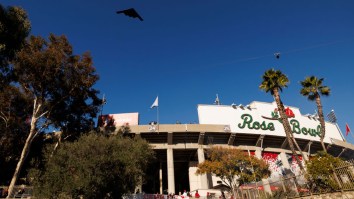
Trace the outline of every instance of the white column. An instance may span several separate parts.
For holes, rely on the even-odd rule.
[[[302,153],[304,154],[303,159],[304,161],[308,161],[309,159],[309,153],[305,152]]]
[[[268,179],[262,179],[262,181],[263,187],[265,192],[269,194],[272,194],[270,186],[269,181]],[[255,155],[258,159],[262,159],[262,148],[257,148],[255,151]]]
[[[159,176],[160,188],[160,194],[163,194],[163,186],[162,171],[162,162],[160,162]]]
[[[208,182],[207,175],[205,174],[201,174],[199,178],[200,182],[200,189],[206,189],[210,188],[208,186]],[[198,150],[198,162],[201,163],[205,161],[204,153],[204,149],[201,147],[199,147]]]
[[[285,152],[281,152],[280,155],[282,163],[284,167],[284,168],[289,169],[290,169],[290,167],[288,159]]]
[[[281,152],[280,154],[281,160],[283,164],[284,168],[289,169],[290,169],[290,165],[287,156],[286,158],[286,154],[285,152]],[[296,185],[294,181],[294,179],[291,179],[293,180],[289,180],[292,182],[293,186],[291,186],[291,188],[294,192],[298,193],[298,191]]]
[[[262,159],[262,152],[260,148],[258,149],[256,149],[255,152],[255,157],[259,158],[257,159]]]
[[[173,149],[169,147],[167,150],[167,169],[168,187],[168,192],[171,193],[176,193],[175,191],[175,187],[174,170],[174,162],[173,153]]]
[[[265,192],[272,195],[272,192],[270,187],[269,180],[267,179],[262,179],[262,181],[263,187]]]
[[[198,168],[197,167],[198,162],[194,161],[190,161],[192,162],[189,162],[189,183],[190,185],[189,190],[193,190],[200,189],[200,178],[199,180],[200,176],[195,174],[197,173],[196,172]]]

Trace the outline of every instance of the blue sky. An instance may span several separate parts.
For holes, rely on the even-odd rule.
[[[240,103],[247,104],[253,101],[272,102],[272,97],[258,89],[263,72],[271,68],[279,69],[290,78],[289,88],[283,90],[282,97],[284,104],[299,107],[303,114],[315,112],[316,105],[299,94],[300,86],[299,82],[307,76],[312,75],[325,78],[324,84],[332,88],[332,95],[322,99],[325,115],[333,108],[336,113],[341,130],[345,133],[345,122],[354,129],[354,88],[354,0],[302,0],[214,1],[210,0],[198,1],[166,1],[158,0],[140,1],[130,0],[116,1],[80,0],[44,1],[6,0],[1,2],[4,5],[19,5],[27,11],[32,24],[32,34],[46,37],[51,33],[67,36],[77,54],[90,50],[100,79],[95,87],[105,94],[108,102],[104,107],[103,113],[139,112],[141,125],[156,119],[156,110],[149,109],[158,94],[160,123],[174,123],[178,120],[183,123],[198,122],[197,104],[212,104],[215,99],[215,93],[219,95],[222,104]],[[114,13],[118,10],[127,9],[133,6],[145,20],[142,21]],[[281,56],[279,60],[274,57],[274,52],[280,52]],[[350,134],[347,140],[353,143],[354,139]]]

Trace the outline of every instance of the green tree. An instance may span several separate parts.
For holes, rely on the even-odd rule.
[[[15,6],[13,7],[11,6],[6,8],[0,4],[0,90],[12,80],[13,76],[12,72],[13,72],[10,62],[15,57],[15,53],[22,48],[25,42],[25,38],[27,37],[29,33],[31,28],[30,21],[28,20],[27,13],[21,8]]]
[[[259,87],[260,89],[265,91],[267,94],[269,91],[274,98],[275,99],[280,116],[280,119],[282,123],[284,130],[286,134],[287,140],[290,148],[301,170],[304,171],[304,168],[299,158],[297,153],[296,153],[294,145],[296,145],[297,148],[300,152],[303,157],[302,151],[298,145],[292,133],[288,118],[285,112],[285,109],[281,99],[279,91],[281,92],[284,87],[287,87],[289,81],[288,77],[279,70],[270,69],[270,70],[265,71],[265,72],[262,77],[263,80]]]
[[[307,171],[306,177],[310,183],[309,184],[312,192],[329,192],[336,191],[340,188],[336,180],[334,175],[335,171],[334,168],[339,167],[345,162],[339,158],[331,156],[331,155],[325,152],[319,152],[306,163]]]
[[[79,198],[80,195],[86,198],[121,198],[122,194],[127,193],[133,193],[136,186],[141,182],[140,179],[144,174],[150,160],[154,157],[154,153],[152,149],[146,141],[138,137],[134,138],[119,136],[106,136],[101,134],[92,133],[79,137],[78,142],[64,142],[61,146],[51,158],[51,149],[45,153],[45,164],[43,169],[36,169],[31,171],[30,174],[33,179],[34,191],[34,195],[39,198]]]
[[[253,156],[249,156],[246,152],[236,149],[228,148],[216,147],[212,147],[207,153],[208,159],[198,165],[197,174],[211,173],[220,178],[224,184],[225,184],[229,187],[235,197],[235,190],[243,184],[251,182],[255,182],[259,181],[263,178],[269,177],[270,173],[267,163],[264,161]]]
[[[300,92],[303,96],[307,96],[307,99],[311,101],[315,101],[317,106],[319,119],[321,126],[321,134],[320,139],[322,147],[325,152],[327,151],[323,140],[324,140],[325,134],[325,123],[323,113],[323,109],[320,96],[329,96],[331,91],[329,87],[322,84],[324,79],[322,78],[318,78],[314,76],[309,76],[311,77],[306,77],[305,80],[300,82],[302,86]]]
[[[98,91],[92,88],[98,79],[95,69],[92,65],[92,58],[87,52],[81,56],[73,54],[72,48],[65,36],[57,36],[50,34],[48,41],[38,36],[31,36],[25,46],[16,54],[16,58],[13,62],[14,66],[14,71],[17,78],[17,84],[20,91],[22,91],[27,98],[32,101],[32,111],[30,114],[30,129],[9,187],[9,197],[17,180],[25,160],[30,150],[33,139],[44,130],[50,126],[62,130],[65,137],[71,136],[76,137],[75,135],[79,134],[82,128],[92,124],[98,110],[98,106],[100,102],[96,95]]]

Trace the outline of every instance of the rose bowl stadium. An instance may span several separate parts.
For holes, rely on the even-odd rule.
[[[148,193],[178,193],[187,190],[206,190],[214,188],[221,184],[215,176],[209,175],[196,175],[197,164],[206,160],[205,151],[212,146],[233,147],[243,150],[248,154],[265,160],[269,165],[271,172],[270,179],[284,175],[284,170],[290,171],[296,175],[300,170],[290,151],[283,127],[279,120],[275,102],[271,103],[255,101],[246,106],[238,105],[197,105],[199,124],[160,124],[152,123],[148,125],[139,125],[139,113],[116,114],[104,115],[100,125],[113,125],[117,127],[128,123],[132,133],[145,139],[150,143],[156,153],[156,161],[150,165],[147,171],[147,176],[139,190]],[[298,107],[285,106],[293,134],[305,157],[300,157],[302,162],[322,149],[320,141],[320,124],[317,116],[311,115],[303,115]],[[346,141],[336,123],[325,121],[326,133],[324,140],[325,145],[329,153],[333,156],[347,158],[353,157],[354,146]]]

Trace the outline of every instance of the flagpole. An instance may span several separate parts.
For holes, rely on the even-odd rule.
[[[157,128],[159,134],[159,106],[157,106]]]
[[[152,109],[156,107],[157,109],[157,122],[156,120],[157,124],[157,129],[158,127],[157,131],[159,134],[159,107],[158,100],[158,96],[157,96],[154,102],[151,106],[150,108]]]
[[[354,136],[352,132],[350,130],[350,133],[354,139]]]

